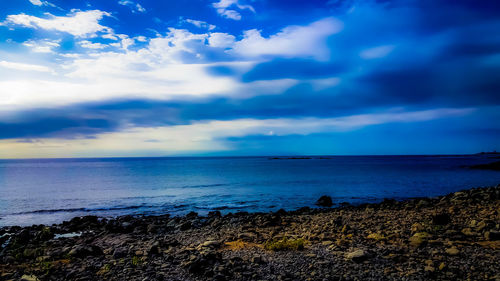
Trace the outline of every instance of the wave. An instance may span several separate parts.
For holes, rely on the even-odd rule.
[[[143,208],[153,207],[155,206],[141,205],[133,205],[131,206],[117,206],[111,207],[89,208],[72,208],[50,209],[46,209],[30,211],[21,212],[6,214],[7,215],[17,215],[38,214],[47,214],[64,212],[68,213],[77,212],[97,212],[104,211],[125,210],[129,210]]]
[[[120,197],[116,199],[146,199],[163,198],[172,198],[177,197],[174,195],[159,195],[155,196],[138,196]]]
[[[249,205],[231,206],[224,205],[222,206],[206,207],[196,206],[192,207],[195,209],[202,210],[239,210],[256,208],[260,207],[257,205]]]
[[[228,186],[228,184],[207,184],[203,185],[190,185],[182,186],[182,188],[196,188],[211,187]]]

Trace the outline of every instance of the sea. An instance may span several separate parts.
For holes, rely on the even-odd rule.
[[[496,161],[487,155],[449,155],[444,156],[349,156],[269,157],[176,157],[154,158],[33,159],[13,160],[0,160],[0,226],[59,223],[77,216],[94,215],[101,217],[112,217],[124,215],[182,215],[193,211],[203,215],[216,210],[222,213],[239,212],[269,212],[281,209],[294,210],[304,206],[315,207],[314,203],[321,195],[330,195],[336,205],[346,202],[353,204],[378,202],[386,198],[402,199],[438,196],[473,187],[500,185],[500,172],[496,171],[469,169],[470,165],[481,164]]]

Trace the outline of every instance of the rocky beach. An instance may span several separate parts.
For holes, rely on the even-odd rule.
[[[500,186],[470,189],[435,198],[419,198],[405,201],[385,200],[381,203],[353,206],[346,203],[337,208],[304,208],[288,212],[282,210],[271,213],[235,213],[222,216],[219,212],[211,212],[207,217],[192,213],[182,217],[158,216],[137,217],[127,216],[109,219],[92,216],[80,217],[52,226],[36,225],[29,227],[4,227],[0,229],[0,280],[393,280],[500,280]],[[329,205],[328,197],[324,197],[319,203]]]

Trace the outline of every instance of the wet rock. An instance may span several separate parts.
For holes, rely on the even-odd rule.
[[[120,217],[108,220],[88,218],[80,218],[44,229],[41,225],[26,227],[0,227],[0,239],[8,244],[0,243],[0,280],[20,280],[23,275],[35,274],[43,280],[195,280],[199,281],[212,280],[244,281],[255,280],[495,280],[500,274],[496,260],[498,252],[498,203],[495,198],[500,198],[500,186],[496,188],[480,188],[438,198],[425,199],[430,208],[415,209],[420,199],[401,202],[387,202],[379,204],[366,204],[335,209],[317,208],[294,212],[239,213],[222,216],[214,213],[211,218],[194,215],[170,218],[166,216],[142,217]],[[303,251],[271,252],[262,247],[268,241],[285,239],[304,239],[306,246]],[[43,232],[48,230],[52,233],[68,233],[69,228],[81,229],[82,236],[45,240]],[[193,225],[186,231],[178,231],[184,222]],[[103,256],[92,245],[106,249]],[[451,220],[439,218],[441,214],[448,214]],[[132,227],[135,231],[125,233],[122,229]]]
[[[78,258],[83,258],[89,256],[98,256],[103,255],[103,252],[100,247],[99,247],[95,245],[76,245],[78,246],[74,246],[68,254],[73,257]]]
[[[52,232],[50,227],[43,227],[42,230],[39,231],[36,236],[36,239],[43,241],[51,239],[55,236],[53,232]]]
[[[198,214],[195,212],[192,212],[188,213],[185,217],[188,219],[193,219],[198,217]]]
[[[27,248],[25,249],[24,249],[23,253],[24,257],[29,258],[34,258],[38,256],[37,249]]]
[[[22,229],[20,232],[15,235],[14,240],[17,243],[21,244],[25,244],[30,241],[30,240],[32,237],[29,230],[27,229]]]
[[[333,205],[332,198],[330,196],[324,195],[317,200],[315,204],[318,206],[325,207],[331,207]]]
[[[208,217],[210,218],[221,217],[221,212],[216,210],[217,211],[211,211],[208,213]]]
[[[9,256],[5,256],[3,259],[4,264],[10,264],[14,262],[15,262],[15,258],[13,256],[7,255]]]

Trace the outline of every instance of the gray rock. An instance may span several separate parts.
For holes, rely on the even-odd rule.
[[[351,260],[355,262],[361,262],[367,259],[368,257],[368,255],[364,250],[358,249],[351,252],[346,253],[345,256],[346,259]]]

